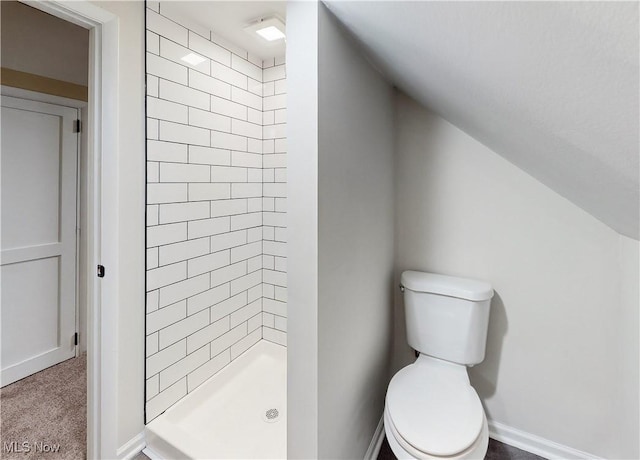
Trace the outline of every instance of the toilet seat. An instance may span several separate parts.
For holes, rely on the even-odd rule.
[[[473,448],[481,434],[485,418],[483,409],[477,394],[470,384],[465,366],[460,365],[422,355],[415,363],[402,369],[393,378],[388,388],[385,407],[385,416],[390,424],[389,428],[400,445],[415,458],[456,457]]]
[[[426,453],[418,451],[412,448],[405,442],[401,445],[397,438],[401,439],[389,417],[387,410],[384,410],[384,428],[387,440],[394,454],[398,460],[484,460],[488,447],[489,436],[488,431],[488,425],[485,415],[481,433],[472,446],[456,455],[444,457],[430,455]]]

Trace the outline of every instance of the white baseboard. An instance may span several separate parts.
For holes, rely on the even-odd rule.
[[[120,460],[129,460],[133,458],[144,449],[146,445],[145,441],[144,432],[141,432],[126,443],[117,450],[117,458]]]
[[[488,421],[489,434],[491,438],[506,444],[548,459],[559,459],[566,460],[570,459],[581,460],[605,460],[600,457],[555,442],[494,421]],[[120,460],[130,460],[142,451],[152,460],[157,460],[162,458],[146,446],[144,432],[137,435],[118,449],[116,457]],[[364,457],[364,460],[376,460],[385,436],[383,417],[381,417]]]
[[[385,434],[383,421],[383,417],[381,417],[373,436],[369,446],[364,456],[364,460],[376,460],[380,450]]]
[[[164,460],[162,456],[161,456],[149,447],[148,446],[144,448],[142,452],[151,460]]]
[[[601,460],[601,458],[590,454],[546,439],[505,425],[498,422],[488,421],[490,438],[531,453],[538,455],[547,459],[558,459]]]

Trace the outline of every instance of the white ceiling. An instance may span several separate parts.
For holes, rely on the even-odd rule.
[[[639,171],[639,47],[638,3],[580,2],[430,2],[376,1],[358,2],[328,0],[328,7],[361,43],[371,58],[394,84],[510,161],[620,233],[638,239],[640,198]]]
[[[285,56],[285,41],[266,42],[255,34],[246,32],[244,28],[255,20],[276,15],[285,22],[286,18],[286,1],[247,1],[237,0],[235,1],[165,1],[161,2],[161,8],[173,16],[181,17],[192,23],[198,24],[206,30],[211,30],[218,36],[247,51],[263,59]]]

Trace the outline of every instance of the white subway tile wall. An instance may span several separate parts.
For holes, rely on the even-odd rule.
[[[274,58],[263,61],[197,25],[191,25],[164,12],[162,2],[147,2],[147,240],[146,403],[147,423],[227,365],[260,340],[268,340],[286,346],[286,81],[284,58]],[[205,59],[194,66],[181,59],[191,52]]]
[[[272,59],[263,61],[263,120],[262,153],[263,165],[262,171],[263,193],[263,248],[262,252],[263,264],[263,315],[262,319],[263,331],[263,339],[286,345],[286,318],[287,314],[286,291],[286,204],[286,75],[284,59]]]

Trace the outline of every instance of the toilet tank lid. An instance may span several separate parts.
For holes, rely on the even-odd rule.
[[[481,301],[491,299],[494,293],[493,289],[488,283],[480,281],[437,274],[414,271],[404,271],[401,276],[401,285],[412,291],[437,294],[473,301]]]

